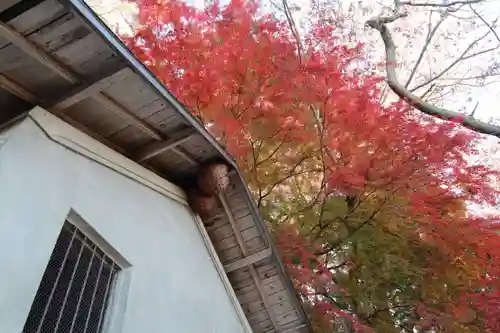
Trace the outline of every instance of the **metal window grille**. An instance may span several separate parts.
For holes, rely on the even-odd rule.
[[[116,275],[121,269],[115,262],[71,223],[66,221],[59,236],[37,292],[22,333],[101,333],[103,329],[103,324],[109,296],[113,286]]]

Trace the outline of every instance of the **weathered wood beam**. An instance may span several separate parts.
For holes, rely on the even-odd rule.
[[[102,93],[100,93],[93,98],[102,104],[106,105],[107,107],[118,115],[134,124],[134,126],[138,128],[153,138],[157,140],[162,140],[163,138],[161,134],[153,127],[131,112],[129,111],[115,100],[107,96]]]
[[[158,142],[154,142],[148,145],[141,149],[139,153],[136,155],[135,159],[140,162],[144,161],[162,153],[168,150],[170,150],[183,143],[191,139],[196,132],[192,129],[188,129],[175,134],[170,138],[166,140]]]
[[[127,66],[110,75],[100,78],[93,82],[84,85],[79,87],[69,94],[51,105],[49,109],[60,112],[81,101],[87,98],[95,96],[116,82],[122,80],[132,72]]]
[[[7,77],[3,75],[0,74],[0,87],[1,87],[6,90],[10,93],[29,103],[34,104],[36,104],[40,102],[39,98],[18,84]]]
[[[305,328],[308,326],[305,324],[300,324],[300,325],[288,328],[283,331],[279,332],[282,333],[296,333],[298,329],[299,330],[303,328]]]
[[[7,39],[26,53],[59,75],[63,77],[68,81],[72,83],[82,83],[83,81],[74,73],[61,64],[55,59],[37,46],[25,38],[18,32],[4,23],[0,22],[0,35]],[[101,93],[99,93],[93,97],[101,103],[109,107],[114,112],[123,118],[129,121],[156,140],[162,140],[162,136],[151,126],[144,121],[109,97]]]
[[[86,94],[93,95],[92,98],[105,105],[112,111],[124,119],[156,140],[163,141],[163,135],[153,127],[110,97],[101,92],[106,85],[105,81],[95,85],[91,85],[78,94],[73,96],[73,100],[69,99],[61,102],[62,104],[54,108],[47,108],[51,112],[60,115],[61,111],[61,106],[72,103]],[[41,49],[5,23],[0,22],[0,35],[7,39],[26,53],[56,73],[72,83],[83,83],[84,81],[54,58]],[[198,165],[198,162],[191,156],[179,148],[172,148],[175,153],[194,165]],[[28,91],[22,89],[15,92],[16,95],[23,95],[23,99],[28,100],[32,103],[39,102],[32,99],[32,97],[25,93]],[[4,84],[9,91],[14,92],[13,86],[9,88],[7,84]]]
[[[264,305],[275,330],[279,332],[279,325],[276,319],[272,310],[271,305],[262,285],[254,266],[251,263],[248,267],[251,275],[253,279],[255,285]],[[245,258],[248,254],[248,250],[244,241],[233,214],[227,201],[224,194],[220,193],[218,197],[229,220],[231,226],[235,235],[237,242]]]
[[[253,264],[271,256],[272,252],[271,248],[267,248],[265,249],[260,251],[253,254],[247,256],[234,262],[228,264],[224,266],[226,273],[232,272],[233,271]]]
[[[37,46],[28,40],[22,35],[18,32],[6,24],[0,21],[0,35],[1,35],[30,56],[36,59],[41,63],[52,70],[54,72],[63,77],[70,82],[75,83],[79,82],[78,78],[68,69],[64,66],[60,64],[52,57],[42,50]]]
[[[191,164],[195,166],[198,166],[200,163],[188,153],[183,149],[180,147],[176,147],[172,148],[172,150],[174,153],[183,158]]]

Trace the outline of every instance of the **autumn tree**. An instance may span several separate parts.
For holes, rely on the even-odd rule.
[[[444,123],[416,112],[404,100],[382,105],[380,86],[384,79],[356,66],[366,55],[361,44],[347,45],[331,24],[315,25],[297,40],[297,30],[289,22],[261,12],[257,3],[235,0],[223,7],[214,1],[201,11],[177,0],[137,0],[139,26],[133,37],[122,37],[127,44],[235,157],[282,252],[289,271],[318,332],[415,332],[498,332],[500,243],[496,231],[497,216],[476,215],[469,209],[470,205],[495,204],[497,191],[487,183],[498,175],[488,168],[470,164],[467,159],[477,153],[474,143],[475,135],[452,122]]]

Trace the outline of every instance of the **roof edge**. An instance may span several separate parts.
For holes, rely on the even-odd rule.
[[[148,83],[174,107],[177,112],[221,154],[224,159],[236,172],[240,181],[244,184],[245,193],[250,204],[251,211],[259,228],[263,232],[263,236],[272,250],[272,255],[278,264],[280,270],[286,278],[286,284],[285,288],[290,292],[301,317],[310,332],[312,332],[311,324],[301,302],[298,294],[296,290],[293,286],[289,275],[286,270],[282,259],[270,234],[266,224],[262,217],[246,184],[244,178],[235,161],[232,157],[216,140],[207,130],[166,87],[154,75],[128,48],[92,9],[86,3],[81,0],[62,0],[68,3],[73,11],[80,16],[90,29],[98,32],[115,51],[123,57],[136,73],[145,78]]]

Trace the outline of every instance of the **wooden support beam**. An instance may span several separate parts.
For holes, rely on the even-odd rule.
[[[271,248],[267,248],[265,249],[260,251],[233,262],[230,263],[224,266],[226,273],[232,272],[233,271],[253,264],[271,256],[272,252]]]
[[[245,258],[248,254],[248,251],[245,243],[242,236],[230,207],[223,193],[220,193],[218,197],[229,220],[231,226],[233,230],[238,244]],[[248,267],[251,275],[253,279],[255,285],[260,295],[265,308],[273,325],[274,328],[278,333],[279,329],[279,325],[275,317],[268,299],[254,266],[251,263]]]
[[[38,104],[40,101],[37,96],[36,96],[27,90],[5,76],[0,74],[0,87],[1,87],[6,90],[10,93],[29,103],[34,104]]]
[[[280,333],[295,333],[299,330],[303,328],[305,328],[308,326],[305,324],[300,324],[300,325],[285,329],[285,330]]]
[[[187,152],[183,149],[180,147],[175,147],[171,149],[173,150],[172,151],[179,156],[180,156],[190,163],[195,166],[198,166],[200,163]]]
[[[21,34],[4,23],[0,22],[0,35],[1,35],[32,57],[56,73],[72,83],[81,83],[82,81],[77,75],[70,70],[66,68],[55,59],[37,46],[25,38]],[[133,123],[137,127],[152,137],[157,140],[162,140],[162,136],[152,127],[112,99],[102,93],[98,93],[95,97],[95,99],[109,107],[114,112]]]
[[[148,124],[143,120],[125,108],[113,99],[109,97],[102,93],[100,93],[93,98],[100,103],[105,105],[112,111],[123,118],[133,123],[133,125],[149,135],[153,138],[157,140],[162,140],[163,136],[153,127]]]
[[[164,152],[170,150],[183,143],[191,139],[196,132],[192,129],[188,129],[175,134],[170,138],[166,140],[159,142],[155,142],[148,145],[141,149],[139,153],[135,157],[136,161],[141,162],[151,158]]]
[[[71,106],[87,98],[95,96],[110,86],[114,83],[124,79],[127,76],[133,72],[127,67],[125,67],[110,75],[106,76],[88,84],[79,87],[72,92],[67,96],[59,100],[51,105],[49,109],[59,112],[61,112]]]
[[[0,34],[5,38],[30,56],[34,58],[57,74],[63,77],[67,80],[72,83],[78,83],[79,81],[77,77],[68,69],[64,66],[60,64],[52,57],[46,53],[37,46],[28,40],[22,35],[18,32],[6,24],[0,21]]]
[[[91,96],[99,102],[105,105],[113,112],[132,123],[132,125],[138,128],[156,140],[163,141],[163,135],[153,127],[113,99],[101,92],[106,86],[106,82],[92,84],[85,89],[63,101],[54,108],[48,107],[49,111],[59,115],[64,106],[73,104],[81,98],[85,98],[86,95]],[[4,23],[0,22],[0,35],[8,40],[18,47],[28,55],[35,59],[71,83],[81,83],[84,81],[73,72],[50,55],[33,43],[28,40],[21,34],[11,27]],[[12,92],[31,103],[40,103],[33,99],[34,94],[28,94],[26,89],[19,89],[9,84],[12,83],[4,80],[4,85],[6,89]],[[173,151],[194,165],[199,164],[194,158],[182,150],[174,147]]]

